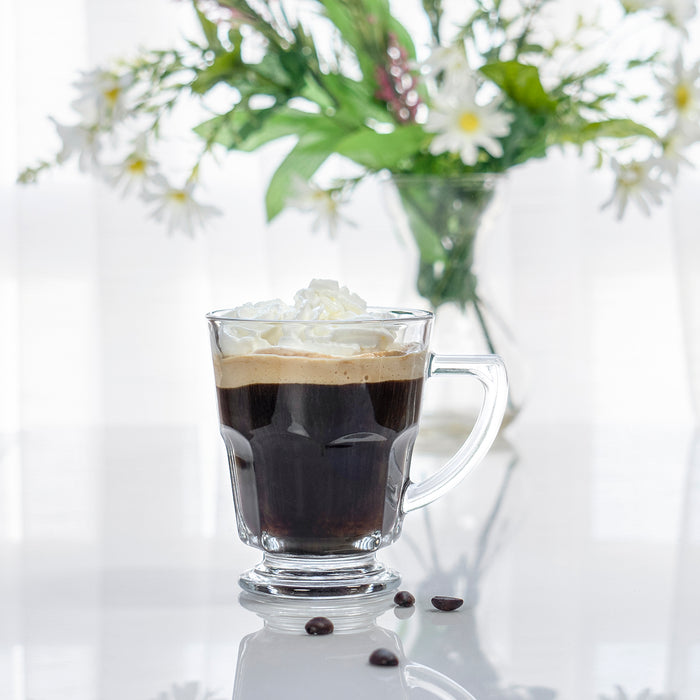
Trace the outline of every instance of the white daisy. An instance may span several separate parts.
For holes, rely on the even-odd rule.
[[[82,79],[73,84],[79,90],[80,95],[71,105],[81,116],[85,122],[97,124],[102,128],[106,128],[118,121],[124,119],[128,112],[126,101],[126,93],[132,82],[132,77],[127,74],[121,76],[109,71],[100,68],[82,73]]]
[[[141,134],[134,141],[132,152],[121,162],[110,167],[107,176],[108,182],[116,187],[121,187],[123,196],[128,194],[135,185],[142,193],[151,177],[152,172],[156,165],[156,161],[150,157],[147,148],[147,134]]]
[[[64,125],[50,117],[56,128],[62,143],[61,149],[57,156],[57,163],[62,164],[77,154],[80,172],[90,172],[96,170],[99,166],[98,158],[101,147],[97,127],[82,124],[72,125]]]
[[[695,0],[621,0],[621,4],[627,13],[632,13],[645,10],[659,10],[666,21],[673,26],[687,34],[686,23],[695,16],[696,11]]]
[[[656,160],[650,159],[646,161],[633,161],[626,164],[622,164],[615,160],[612,161],[612,167],[615,174],[615,183],[612,197],[602,206],[605,208],[614,204],[617,206],[617,218],[622,219],[629,201],[634,202],[647,216],[651,213],[650,204],[661,204],[661,193],[668,191],[668,187],[652,174],[658,168],[659,164]]]
[[[510,130],[509,126],[513,116],[499,110],[500,102],[496,99],[484,107],[476,103],[476,87],[473,82],[459,91],[445,91],[434,98],[425,127],[426,131],[436,134],[430,145],[430,151],[434,156],[444,152],[459,153],[461,159],[467,165],[473,165],[478,161],[480,147],[496,158],[503,156],[502,146],[495,138],[507,136]]]
[[[291,196],[287,199],[287,205],[316,215],[311,230],[315,232],[321,228],[326,228],[333,239],[336,235],[341,221],[349,223],[340,213],[340,207],[344,203],[340,193],[337,189],[325,190],[298,177],[293,184]]]
[[[440,80],[440,90],[458,93],[470,89],[471,85],[475,83],[475,73],[470,66],[463,43],[458,42],[445,46],[437,46],[433,48],[429,57],[421,65],[422,73],[434,83],[428,87],[434,90],[438,77]]]
[[[674,73],[671,78],[658,79],[664,90],[663,99],[663,108],[659,115],[674,115],[681,121],[689,120],[696,121],[700,116],[700,61],[687,68],[684,66],[682,57],[678,56],[673,67]]]
[[[686,25],[696,14],[695,0],[660,0],[659,5],[663,13],[665,19],[672,25],[680,29],[685,33],[687,33]]]
[[[659,160],[659,165],[661,169],[669,174],[674,180],[677,178],[680,165],[693,167],[692,163],[684,154],[684,150],[693,144],[700,141],[700,124],[689,121],[671,130],[662,141],[662,154]]]
[[[166,221],[168,233],[180,231],[192,236],[199,229],[203,227],[206,219],[221,213],[219,209],[210,205],[204,205],[196,201],[193,195],[196,184],[193,180],[188,181],[184,187],[179,188],[171,185],[164,176],[158,174],[150,178],[146,186],[146,192],[141,196],[145,201],[158,203],[152,214],[157,221]]]
[[[621,0],[621,3],[624,9],[627,13],[632,13],[644,10],[649,9],[654,6],[654,0]]]
[[[454,71],[469,70],[469,67],[463,43],[456,42],[445,46],[437,45],[432,48],[429,56],[421,65],[426,73],[430,75],[437,75],[441,72],[446,71]]]

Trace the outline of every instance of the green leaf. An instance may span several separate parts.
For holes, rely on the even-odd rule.
[[[302,135],[309,132],[325,133],[329,131],[336,131],[337,127],[332,119],[320,114],[311,113],[285,107],[274,107],[262,110],[252,110],[240,105],[227,113],[213,118],[195,127],[194,131],[207,142],[221,144],[229,150],[237,150],[250,152],[271,141],[293,134]]]
[[[354,0],[350,2],[339,2],[335,0],[318,0],[324,9],[326,15],[339,31],[345,42],[355,53],[365,80],[374,81],[374,71],[378,60],[385,59],[386,42],[389,32],[393,33],[401,46],[405,48],[410,59],[415,58],[415,48],[410,33],[393,17],[388,0]]]
[[[326,110],[330,108],[334,108],[334,101],[330,94],[323,88],[326,86],[325,75],[324,78],[324,87],[321,86],[311,74],[307,74],[305,78],[304,84],[300,90],[300,96],[318,105],[321,109]]]
[[[292,80],[288,80],[290,84],[299,85],[303,84],[305,75],[307,68],[307,60],[302,52],[296,49],[291,49],[280,54],[279,59],[280,65],[284,70],[286,74]]]
[[[362,125],[369,119],[375,119],[379,121],[385,121],[389,119],[389,114],[385,105],[379,105],[374,97],[374,82],[371,86],[336,73],[328,73],[322,75],[320,79],[326,89],[334,97],[334,104],[338,110],[338,115],[347,118],[356,125]],[[393,122],[393,117],[389,120]]]
[[[512,99],[517,103],[522,105],[535,112],[553,112],[558,103],[547,94],[542,85],[537,68],[533,66],[522,64],[516,61],[507,61],[486,64],[479,69],[483,75],[497,85]]]
[[[293,47],[288,50],[278,53],[267,53],[258,64],[248,64],[248,68],[263,80],[273,85],[284,88],[290,91],[297,90],[303,85],[306,68],[306,61],[300,51]]]
[[[360,68],[365,79],[373,77],[372,72],[374,64],[374,57],[368,55],[368,48],[365,44],[358,20],[358,11],[361,7],[356,3],[337,2],[337,0],[318,0],[324,9],[325,14],[338,30],[344,42],[355,54],[360,65]],[[367,16],[364,21],[367,22]]]
[[[199,71],[196,77],[191,84],[191,90],[197,94],[204,94],[219,82],[227,82],[234,85],[236,76],[241,74],[245,67],[240,58],[240,52],[225,52],[218,55],[215,58],[207,67]]]
[[[223,48],[218,36],[218,29],[217,25],[206,17],[201,11],[195,2],[193,2],[194,8],[199,22],[205,37],[208,47],[217,52]]]
[[[554,137],[555,142],[570,142],[578,145],[604,138],[623,139],[638,137],[643,137],[658,140],[658,135],[651,129],[630,119],[610,119],[610,120],[586,123],[584,122],[577,128],[571,126]]]
[[[356,131],[343,139],[337,144],[336,152],[371,170],[394,169],[403,160],[413,155],[419,151],[427,136],[420,125],[411,125],[396,128],[393,132],[383,134],[366,127]]]
[[[265,198],[267,220],[271,221],[281,212],[293,191],[295,180],[308,181],[333,152],[341,132],[337,131],[333,134],[314,133],[301,138],[295,146],[288,154],[274,173],[269,184]]]
[[[504,150],[502,156],[496,160],[488,156],[484,161],[491,170],[506,170],[533,158],[541,158],[546,156],[551,131],[555,128],[556,122],[554,116],[548,113],[534,112],[526,107],[519,104],[514,104],[511,111],[514,118],[511,123],[508,137],[499,140]],[[483,151],[480,157],[486,155]]]
[[[204,94],[219,82],[224,82],[238,89],[241,94],[246,95],[260,94],[275,96],[285,101],[290,97],[300,92],[305,80],[306,64],[300,52],[295,50],[266,54],[259,63],[248,64],[243,62],[239,45],[230,51],[223,51],[217,54],[213,61],[199,72],[191,84],[192,91],[198,94]]]
[[[586,108],[594,110],[602,110],[606,102],[613,100],[617,97],[617,93],[604,93],[597,96],[586,104]]]
[[[389,31],[394,34],[397,38],[399,45],[405,49],[409,60],[415,59],[416,52],[412,37],[405,27],[388,12],[387,20]]]
[[[422,263],[431,266],[436,262],[444,262],[446,257],[446,253],[435,232],[430,226],[418,221],[411,221],[411,228],[412,234],[419,250],[420,259]]]
[[[434,209],[437,204],[424,189],[417,189],[413,187],[405,188],[399,187],[398,191],[410,229],[419,251],[421,267],[431,268],[435,262],[445,262],[447,258],[447,253],[440,239],[440,233],[436,230]]]
[[[533,53],[549,55],[549,50],[542,45],[534,42],[524,42],[519,48],[520,55],[521,54]]]
[[[583,128],[581,132],[584,137],[588,141],[600,138],[609,138],[622,139],[637,136],[645,137],[657,140],[660,137],[651,129],[630,119],[611,119],[609,120],[590,123]]]

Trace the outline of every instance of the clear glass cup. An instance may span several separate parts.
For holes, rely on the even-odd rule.
[[[262,563],[240,577],[243,590],[282,596],[323,597],[373,593],[397,588],[400,577],[376,560],[376,550],[397,540],[405,514],[442,496],[480,462],[497,435],[506,406],[508,389],[505,367],[498,355],[440,356],[428,351],[433,315],[426,311],[403,309],[368,309],[382,317],[336,321],[265,321],[234,318],[230,309],[208,313],[222,437],[227,450],[239,536],[243,542],[264,551]],[[442,468],[419,484],[410,480],[410,459],[418,428],[422,388],[427,377],[456,374],[472,375],[484,388],[481,410],[465,443]],[[272,342],[266,350],[255,350],[255,338]]]

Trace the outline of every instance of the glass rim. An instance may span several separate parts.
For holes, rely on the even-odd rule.
[[[385,313],[400,314],[395,317],[385,318],[364,318],[328,319],[270,319],[234,317],[229,315],[233,310],[232,308],[219,309],[207,313],[206,318],[210,321],[222,321],[232,323],[255,323],[280,325],[291,324],[314,325],[347,325],[366,324],[379,325],[383,324],[408,323],[430,320],[434,318],[434,313],[428,310],[402,307],[367,307],[367,313]]]
[[[475,172],[469,173],[443,175],[435,173],[390,173],[385,182],[419,182],[423,181],[428,182],[439,181],[447,183],[472,182],[486,182],[503,180],[507,178],[507,172]]]

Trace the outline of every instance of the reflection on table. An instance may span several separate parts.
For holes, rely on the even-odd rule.
[[[402,585],[418,598],[413,612],[397,611],[391,600],[378,599],[359,611],[332,610],[338,629],[329,637],[308,637],[300,621],[314,609],[259,607],[240,597],[237,574],[257,561],[258,554],[237,542],[223,455],[210,426],[68,430],[0,436],[0,699],[17,700],[213,700],[266,697],[309,697],[309,683],[315,683],[320,697],[430,697],[492,700],[697,700],[700,692],[700,437],[685,429],[642,425],[518,424],[474,475],[441,501],[407,517],[401,540],[379,554],[384,563],[402,572]],[[377,646],[392,648],[402,660],[398,670],[374,667],[366,659]],[[465,605],[451,614],[432,610],[429,597],[443,594],[464,597]]]

